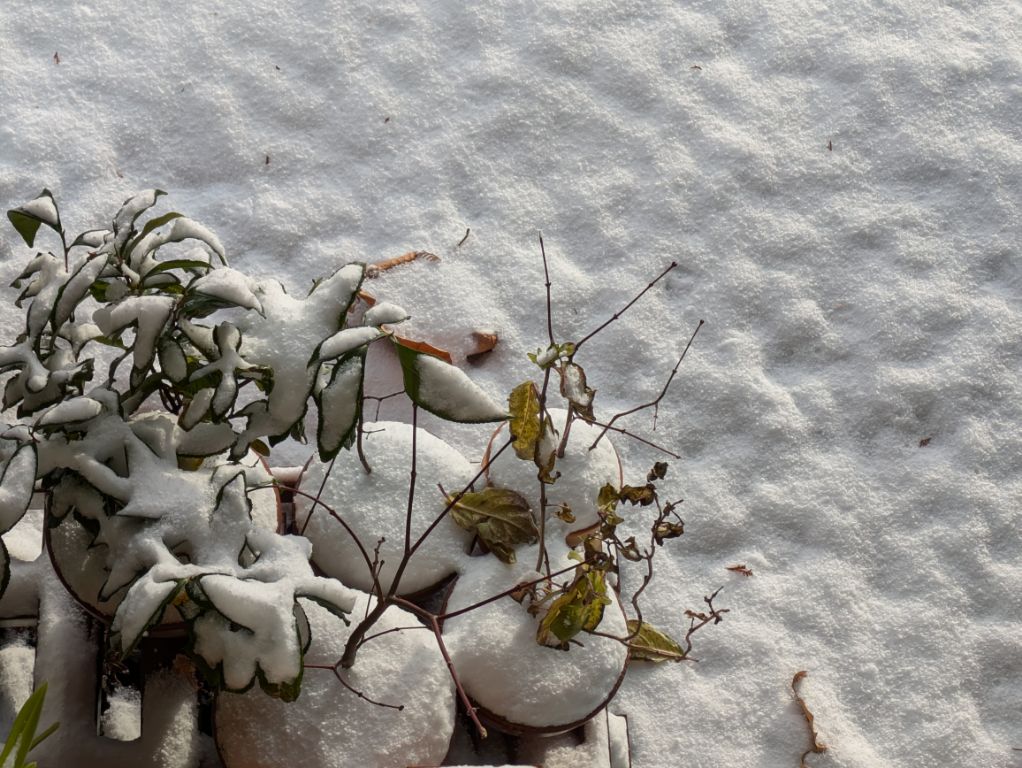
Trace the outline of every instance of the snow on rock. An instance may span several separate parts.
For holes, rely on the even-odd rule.
[[[315,461],[302,478],[302,490],[315,496],[323,485],[322,501],[343,517],[360,538],[370,557],[379,538],[386,539],[380,546],[381,571],[380,580],[385,590],[389,586],[403,553],[412,441],[412,426],[391,421],[365,424],[364,451],[372,472],[367,475],[354,450],[340,452],[329,475],[328,466]],[[449,494],[462,490],[478,471],[461,454],[421,427],[416,435],[417,473],[415,501],[413,509],[412,537],[414,541],[447,505],[436,484],[441,483]],[[313,543],[312,561],[327,574],[362,590],[371,590],[372,582],[367,566],[356,545],[339,522],[320,507],[308,518],[314,502],[300,495],[295,498],[297,525]],[[400,593],[409,594],[428,587],[456,571],[465,556],[472,536],[446,516],[412,557],[400,583]]]
[[[548,511],[548,530],[564,532],[582,530],[598,522],[597,499],[600,489],[608,483],[620,488],[622,481],[622,467],[616,451],[606,435],[593,451],[588,450],[602,430],[577,418],[573,421],[564,456],[556,459],[555,472],[560,472],[560,477],[546,488]],[[539,494],[536,465],[532,462],[520,459],[509,448],[487,466],[487,480],[490,485],[515,490],[529,500],[534,510],[539,510]],[[576,519],[574,523],[568,524],[552,515],[552,511],[560,504],[568,505]],[[558,436],[563,429],[568,411],[552,408],[549,412]],[[491,441],[491,450],[506,441],[506,426],[502,424]]]
[[[444,636],[459,676],[468,694],[481,706],[513,724],[537,728],[568,726],[591,716],[603,706],[620,684],[627,658],[626,645],[610,638],[581,633],[575,638],[583,644],[563,651],[538,644],[536,638],[540,617],[529,616],[525,606],[507,596],[444,622]],[[445,610],[453,612],[540,576],[532,570],[538,551],[538,545],[518,551],[518,562],[509,566],[490,556],[475,557],[465,566],[452,591]],[[623,638],[627,632],[622,606],[612,589],[607,592],[614,602],[606,607],[598,631]],[[572,564],[563,548],[550,547],[551,570],[560,570]]]
[[[374,701],[404,707],[401,711],[368,702],[346,688],[329,669],[306,669],[300,697],[293,703],[283,703],[254,690],[244,694],[222,693],[217,697],[215,715],[217,743],[226,768],[276,768],[293,762],[297,754],[305,768],[390,768],[409,765],[439,765],[447,751],[455,721],[454,687],[432,632],[426,631],[412,614],[390,606],[375,627],[376,631],[408,627],[370,640],[360,650],[352,668],[341,672],[347,685]],[[317,604],[302,601],[314,639],[305,659],[306,664],[333,665],[341,656],[351,628]],[[368,609],[369,595],[360,595],[352,613],[361,617]]]

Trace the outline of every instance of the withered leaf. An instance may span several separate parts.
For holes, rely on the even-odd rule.
[[[656,462],[651,470],[647,473],[647,482],[651,483],[657,480],[664,479],[669,465],[665,462]]]
[[[622,502],[626,501],[634,505],[648,506],[654,502],[656,489],[650,482],[643,486],[634,486],[626,485],[622,487],[619,493],[619,497]]]
[[[540,410],[539,392],[531,380],[523,383],[514,388],[508,398],[510,415],[509,428],[514,441],[513,446],[517,456],[525,460],[534,460],[537,450],[537,444],[543,434]]]
[[[629,619],[626,624],[630,634],[636,633],[629,642],[629,659],[634,660],[639,660],[657,663],[665,661],[681,661],[687,656],[679,644],[664,633],[654,628],[650,624],[633,619]]]
[[[495,347],[498,341],[497,333],[489,332],[473,331],[472,338],[475,345],[474,350],[466,355],[466,359],[469,363],[478,364],[482,362],[485,358]]]
[[[593,398],[595,394],[595,390],[587,386],[586,375],[582,367],[575,363],[571,362],[563,365],[557,369],[560,376],[560,394],[570,402],[572,410],[586,422],[592,422],[595,418],[593,410]]]
[[[566,504],[561,504],[556,509],[555,513],[556,517],[566,523],[570,524],[576,522],[576,518],[572,511],[570,506]]]
[[[805,719],[810,732],[810,747],[801,755],[800,768],[809,768],[805,760],[808,755],[814,753],[823,753],[827,751],[827,746],[819,741],[819,736],[814,723],[814,716],[799,691],[799,687],[802,681],[807,675],[806,670],[795,672],[791,684],[792,691]]]
[[[737,573],[739,573],[747,577],[751,577],[753,575],[753,571],[744,564],[736,564],[738,565],[728,566],[727,565],[726,570]]]
[[[618,491],[613,484],[607,483],[600,490],[598,495],[597,504],[599,512],[606,514],[613,513],[617,508],[619,501]]]
[[[461,527],[477,535],[484,545],[502,561],[509,564],[516,562],[515,547],[533,543],[538,539],[538,531],[528,502],[521,494],[509,489],[491,487],[478,492],[467,492],[457,496],[447,496],[448,503],[453,503],[451,514],[455,522]]]
[[[680,537],[684,532],[684,523],[681,521],[676,522],[662,521],[655,525],[652,532],[655,541],[657,545],[662,545],[664,540]]]
[[[603,573],[599,571],[588,571],[578,575],[574,581],[563,594],[554,599],[540,623],[537,633],[537,643],[567,651],[569,640],[582,631],[594,631],[602,619],[605,606],[611,602],[606,593],[606,585]]]
[[[638,547],[636,540],[634,536],[630,536],[623,542],[624,546],[618,547],[618,552],[626,559],[633,562],[637,562],[644,559]]]

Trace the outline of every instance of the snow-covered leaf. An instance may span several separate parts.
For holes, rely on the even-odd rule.
[[[325,362],[341,357],[386,335],[385,331],[371,327],[358,327],[342,329],[321,343],[313,353],[308,365],[313,365],[316,361]]]
[[[106,336],[111,336],[129,326],[134,326],[136,330],[133,346],[133,367],[137,370],[146,370],[155,357],[157,341],[172,313],[175,303],[174,299],[166,296],[145,295],[128,297],[113,305],[100,308],[93,315],[93,319]]]
[[[230,305],[252,309],[258,312],[263,313],[262,305],[252,288],[252,282],[245,274],[227,267],[213,270],[193,282],[189,288],[190,292],[222,301]]]
[[[51,192],[45,188],[38,197],[23,205],[7,211],[7,215],[12,224],[29,247],[33,247],[36,234],[41,225],[45,225],[58,233],[61,232],[60,217]]]
[[[326,462],[333,458],[341,448],[349,448],[355,439],[363,392],[365,350],[348,355],[334,366],[326,383],[315,390],[315,398],[318,410],[318,421],[317,438],[320,460]]]
[[[160,621],[166,608],[184,587],[186,581],[176,579],[158,580],[157,568],[148,571],[135,581],[116,610],[109,637],[109,644],[116,657],[122,658],[130,654],[146,630]]]
[[[87,259],[73,271],[69,279],[58,291],[56,304],[53,313],[53,325],[58,331],[72,315],[76,307],[90,292],[92,286],[106,265],[108,259],[104,256],[98,256]]]
[[[451,421],[469,423],[478,423],[500,421],[507,418],[507,413],[498,405],[460,369],[432,355],[412,349],[397,342],[395,347],[402,367],[405,391],[414,403],[433,414]]]
[[[21,519],[31,500],[36,477],[37,459],[35,448],[30,444],[25,444],[18,447],[12,455],[4,462],[0,475],[0,534],[8,531]]]
[[[395,304],[388,302],[379,302],[367,310],[363,318],[363,325],[368,326],[378,326],[386,324],[398,324],[410,318],[409,314],[401,307]]]
[[[77,425],[95,418],[103,412],[103,407],[101,403],[87,396],[82,396],[66,400],[58,404],[41,415],[37,422],[37,427],[41,428],[48,427],[61,427],[72,424]]]

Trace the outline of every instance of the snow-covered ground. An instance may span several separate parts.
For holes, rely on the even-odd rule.
[[[420,249],[440,256],[386,273],[367,287],[413,312],[413,331],[464,360],[474,330],[496,330],[500,344],[471,374],[496,399],[535,370],[525,357],[546,338],[539,231],[550,255],[557,337],[576,339],[608,317],[673,259],[679,268],[589,346],[583,361],[604,415],[654,397],[699,319],[706,321],[653,425],[647,411],[626,424],[679,451],[664,487],[684,498],[685,536],[670,548],[648,593],[646,618],[680,636],[685,609],[722,584],[726,621],[695,636],[697,663],[631,670],[611,709],[630,717],[635,766],[795,767],[809,734],[788,686],[795,671],[809,670],[802,689],[829,753],[808,758],[815,767],[1022,766],[1022,652],[1022,312],[1022,5],[1012,2],[898,0],[833,4],[812,1],[376,2],[231,0],[215,3],[5,0],[0,8],[0,208],[14,207],[50,186],[71,230],[103,225],[127,195],[155,185],[171,192],[169,204],[216,230],[234,266],[261,275],[280,275],[294,293],[348,260],[376,261]],[[9,283],[25,254],[5,221],[0,234],[0,278]],[[489,436],[483,427],[437,428],[475,461]],[[618,438],[627,471],[639,478],[658,456],[647,447]],[[1,337],[12,340],[24,322],[9,293],[0,307]],[[293,446],[276,457],[284,465],[305,459]],[[741,562],[752,578],[724,570]],[[392,372],[381,360],[380,389]]]

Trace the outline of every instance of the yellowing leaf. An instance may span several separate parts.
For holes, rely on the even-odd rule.
[[[538,531],[528,501],[518,493],[509,489],[491,487],[479,492],[466,492],[457,497],[447,496],[448,502],[454,504],[451,510],[452,517],[459,526],[476,534],[489,550],[503,562],[510,564],[516,561],[514,550],[517,546],[534,543],[538,538]]]
[[[642,660],[657,663],[665,661],[681,661],[686,657],[686,653],[674,640],[645,622],[629,619],[626,624],[630,635],[638,630],[637,634],[629,642],[629,659],[634,660]]]
[[[540,623],[537,633],[537,643],[567,651],[569,640],[582,631],[594,631],[602,620],[604,609],[611,601],[606,595],[606,584],[602,571],[588,571],[579,575],[563,594],[554,599]]]
[[[542,425],[540,411],[539,393],[533,381],[526,381],[513,389],[508,399],[510,414],[509,428],[514,440],[513,446],[518,457],[524,460],[534,460],[536,453],[536,446],[542,435]]]

